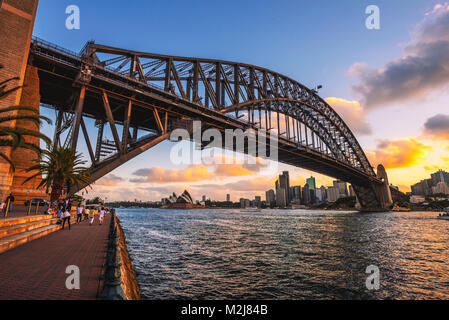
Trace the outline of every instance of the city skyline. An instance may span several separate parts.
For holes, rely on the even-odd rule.
[[[446,2],[438,1],[421,2],[409,1],[407,11],[402,10],[402,6],[388,1],[378,1],[382,17],[382,28],[376,31],[368,30],[364,27],[366,1],[355,4],[338,4],[330,2],[325,6],[309,3],[304,4],[308,9],[330,18],[321,21],[320,28],[301,35],[301,42],[292,35],[286,37],[280,30],[301,30],[308,21],[294,19],[295,12],[301,9],[298,4],[288,4],[283,11],[267,2],[257,14],[269,19],[277,19],[279,28],[273,31],[269,46],[260,41],[264,31],[257,31],[237,16],[239,30],[247,30],[252,35],[241,39],[254,39],[250,43],[240,40],[231,47],[239,47],[238,52],[223,44],[235,40],[228,38],[232,31],[218,38],[212,37],[209,46],[200,49],[182,39],[171,27],[145,42],[129,36],[129,30],[138,24],[140,28],[149,28],[159,21],[143,22],[138,19],[129,19],[129,25],[114,32],[100,28],[91,29],[90,25],[104,22],[119,12],[129,16],[137,14],[132,8],[124,8],[111,4],[107,9],[86,1],[79,1],[82,18],[81,30],[71,31],[56,26],[61,22],[49,17],[66,8],[67,0],[56,3],[50,1],[39,6],[34,34],[78,52],[88,38],[98,42],[143,51],[202,57],[212,57],[235,61],[246,61],[284,73],[312,88],[323,84],[319,93],[343,118],[354,132],[373,166],[382,163],[386,167],[390,182],[399,187],[401,191],[408,192],[411,184],[422,179],[437,168],[444,169],[449,167],[448,123],[449,119],[445,106],[448,97],[446,78],[431,72],[421,79],[420,74],[426,69],[420,62],[426,61],[436,70],[444,70],[448,61],[429,54],[431,46],[448,42],[447,34],[439,33],[439,26],[443,26],[449,15],[449,7]],[[279,163],[278,173],[265,174],[263,161],[252,167],[238,165],[189,165],[177,166],[169,162],[168,153],[174,144],[165,142],[114,171],[97,182],[87,196],[105,196],[115,200],[140,198],[157,200],[172,190],[180,193],[189,186],[194,197],[199,198],[207,191],[215,198],[223,198],[230,192],[234,200],[245,194],[262,195],[282,171],[289,170],[292,183],[303,186],[303,177],[314,175],[318,184],[330,185],[334,179]],[[220,31],[205,21],[196,21],[190,26],[196,30]],[[197,9],[209,11],[217,8],[218,4],[199,3]],[[325,55],[320,38],[333,47],[332,56]],[[406,79],[415,79],[422,87],[408,89]],[[195,8],[183,7],[176,10],[175,14],[193,13]],[[346,49],[353,45],[353,40],[360,44],[356,53]],[[43,114],[55,119],[54,111],[42,108]],[[283,47],[287,53],[273,52],[272,47]],[[52,127],[42,129],[44,133],[52,133]],[[282,16],[291,16],[293,19],[278,19]],[[372,94],[375,90],[382,93],[377,97]],[[162,3],[155,2],[154,6],[163,7]],[[147,5],[139,5],[144,13]],[[443,47],[439,52],[443,55],[446,51]],[[394,86],[386,86],[394,80]]]

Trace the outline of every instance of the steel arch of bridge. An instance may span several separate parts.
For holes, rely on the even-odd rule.
[[[267,69],[247,64],[218,60],[171,56],[139,52],[109,47],[88,42],[79,54],[72,52],[35,38],[31,44],[30,63],[39,69],[42,99],[45,104],[64,106],[59,112],[71,114],[70,141],[72,147],[76,149],[80,127],[85,137],[91,159],[94,179],[98,179],[122,164],[167,138],[171,129],[175,128],[179,119],[202,120],[209,127],[215,127],[221,130],[228,128],[279,130],[280,149],[283,153],[281,161],[332,176],[352,183],[363,206],[380,208],[384,207],[385,201],[378,187],[382,185],[382,178],[377,176],[354,135],[338,114],[313,90],[307,88],[295,80]],[[83,120],[85,116],[95,119],[99,132],[96,149],[90,145],[86,126]],[[109,123],[113,134],[113,141],[101,141],[101,134],[105,123]],[[137,131],[143,129],[155,133],[142,140],[137,139]],[[123,125],[123,134],[121,140],[116,129],[116,124]],[[109,157],[101,158],[102,152],[110,153]],[[138,109],[139,115],[130,115]],[[312,163],[317,163],[317,171]]]
[[[303,129],[305,133],[304,138],[308,137],[307,129],[318,135],[321,141],[325,143],[330,155],[341,161],[345,162],[371,175],[375,174],[366,156],[354,135],[342,119],[314,90],[310,90],[295,80],[265,68],[247,64],[218,60],[171,56],[119,49],[93,43],[88,43],[84,49],[83,53],[105,68],[136,79],[149,85],[159,88],[207,108],[211,108],[226,113],[245,109],[250,112],[257,111],[265,110],[269,112],[279,112],[289,116],[305,125]],[[252,125],[256,124],[255,118],[247,117]],[[315,141],[312,137],[310,145],[314,148]],[[286,138],[292,138],[289,131]],[[262,121],[259,121],[259,127],[262,127]]]

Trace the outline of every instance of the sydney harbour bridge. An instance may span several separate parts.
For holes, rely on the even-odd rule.
[[[83,135],[92,165],[91,170],[93,180],[97,180],[131,159],[169,138],[172,130],[183,127],[189,128],[191,121],[201,121],[203,130],[214,128],[223,133],[227,129],[277,131],[278,162],[303,168],[351,183],[364,211],[384,211],[391,202],[391,195],[385,170],[379,165],[376,173],[354,135],[342,119],[315,91],[288,77],[273,71],[253,65],[226,61],[145,53],[111,47],[88,42],[80,52],[73,52],[37,38],[32,38],[27,64],[37,69],[41,103],[57,110],[57,117],[53,143],[72,147],[76,149]],[[86,118],[95,119],[96,144],[91,139],[92,130],[86,128]],[[103,135],[106,124],[110,129],[113,139],[105,139]],[[71,188],[72,193],[80,190],[80,186]]]

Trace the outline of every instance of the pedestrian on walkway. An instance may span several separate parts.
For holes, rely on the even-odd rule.
[[[78,204],[77,211],[77,217],[76,224],[79,224],[82,220],[83,206],[82,208],[81,204]]]
[[[62,230],[63,229],[64,229],[65,224],[66,220],[68,223],[69,230],[71,229],[71,225],[70,222],[71,216],[70,212],[66,210],[63,214]]]
[[[88,211],[89,225],[90,227],[93,224],[95,215],[94,212],[94,210],[92,209],[88,210],[90,209],[86,209],[86,211]]]
[[[70,213],[71,212],[72,204],[73,201],[70,197],[67,201],[67,209]]]
[[[99,223],[101,226],[104,220],[105,210],[105,208],[103,207],[101,207],[99,213]]]

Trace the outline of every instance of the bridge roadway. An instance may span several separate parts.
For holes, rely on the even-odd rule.
[[[33,40],[31,46],[29,64],[38,69],[41,103],[48,105],[62,112],[73,114],[75,119],[72,125],[71,140],[73,148],[77,145],[80,125],[85,136],[92,162],[92,173],[95,181],[127,161],[168,138],[171,131],[180,123],[195,120],[202,121],[203,129],[212,128],[219,129],[223,134],[225,129],[253,129],[257,132],[261,128],[255,124],[247,122],[215,109],[208,108],[187,98],[135,78],[115,72],[88,57],[58,47],[40,40]],[[315,148],[280,135],[278,141],[278,157],[280,162],[310,170],[351,183],[356,191],[362,206],[370,210],[380,210],[384,207],[381,188],[383,184],[382,179],[378,178],[371,167],[367,170],[363,170],[333,156],[328,152],[320,152]],[[90,144],[83,118],[104,119],[114,126],[118,124],[124,127],[121,141],[116,129],[112,127],[117,153],[102,160]],[[137,139],[137,129],[151,134],[143,139]],[[133,127],[133,133],[129,132]]]

